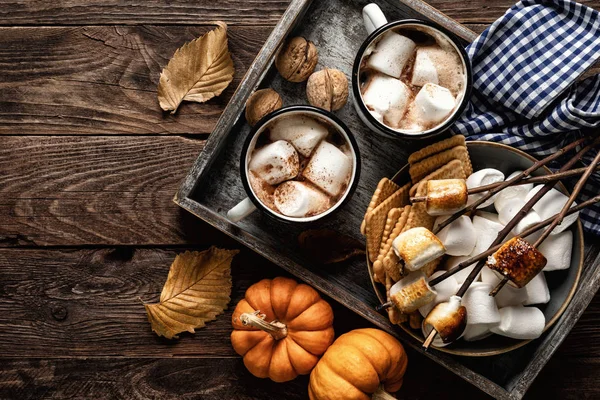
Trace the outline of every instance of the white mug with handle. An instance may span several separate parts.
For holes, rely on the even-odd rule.
[[[360,174],[360,155],[357,142],[350,131],[343,122],[330,112],[311,106],[297,105],[282,108],[270,114],[261,120],[251,131],[242,148],[240,166],[240,173],[243,185],[248,197],[245,198],[227,212],[227,218],[232,222],[238,222],[251,214],[258,209],[277,220],[290,223],[300,223],[313,222],[331,214],[348,201],[355,190],[357,186]],[[278,212],[262,203],[254,191],[249,180],[250,173],[249,168],[250,159],[259,137],[275,120],[288,117],[295,115],[301,115],[311,117],[326,125],[338,133],[348,145],[352,162],[351,178],[343,194],[336,203],[322,213],[306,217],[290,217]]]

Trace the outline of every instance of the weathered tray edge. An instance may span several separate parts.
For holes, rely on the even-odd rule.
[[[342,294],[328,282],[306,270],[300,275],[298,269],[301,265],[291,262],[282,266],[280,261],[271,254],[277,254],[274,248],[267,251],[263,248],[259,250],[255,244],[260,243],[259,239],[242,231],[208,208],[188,198],[197,183],[212,164],[214,156],[220,152],[224,139],[243,111],[245,101],[262,80],[272,62],[273,57],[283,40],[288,35],[311,4],[313,0],[293,0],[252,64],[217,123],[203,150],[186,176],[173,200],[178,205],[285,269],[300,279],[313,283],[320,290],[332,298],[386,331],[390,332],[410,346],[495,398],[500,399],[521,399],[535,378],[580,317],[600,286],[600,280],[593,281],[585,279],[594,276],[600,262],[600,255],[595,259],[582,278],[583,283],[580,292],[586,293],[581,296],[576,295],[562,317],[558,327],[552,330],[535,353],[527,369],[518,380],[510,392],[490,380],[478,374],[455,360],[437,352],[425,353],[409,338],[402,337],[395,329],[391,329],[387,320],[369,308],[363,309],[363,304],[353,305],[355,299],[342,299]],[[472,41],[478,35],[420,0],[399,0],[400,2],[452,31],[465,40]],[[552,345],[548,343],[551,339],[556,342]]]

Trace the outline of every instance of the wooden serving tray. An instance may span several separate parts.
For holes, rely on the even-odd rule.
[[[423,353],[418,342],[373,309],[379,302],[373,290],[364,259],[359,257],[340,265],[326,266],[314,265],[297,246],[297,238],[302,230],[310,228],[330,228],[362,240],[359,228],[372,193],[381,177],[394,175],[414,149],[408,146],[422,146],[427,143],[412,144],[381,138],[361,123],[352,106],[352,100],[336,114],[353,132],[359,144],[362,158],[362,171],[359,184],[353,198],[330,219],[303,227],[281,224],[257,212],[235,225],[227,220],[225,212],[246,196],[240,178],[240,148],[250,129],[243,116],[245,101],[256,88],[272,87],[280,93],[285,105],[306,104],[305,85],[283,81],[273,66],[274,56],[289,34],[301,35],[313,41],[319,50],[318,69],[328,67],[340,69],[349,77],[356,52],[367,35],[362,25],[362,8],[371,1],[351,0],[331,0],[325,1],[293,0],[253,63],[222,115],[199,156],[173,200],[179,205],[275,263],[401,340],[406,344],[442,365],[497,399],[521,399],[534,379],[579,318],[600,286],[599,272],[600,268],[599,246],[588,247],[580,287],[561,319],[541,338],[519,349],[502,355],[483,358],[470,358],[448,355],[435,350]],[[476,34],[419,0],[377,0],[389,20],[415,18],[433,21],[453,32],[467,43],[473,40]]]

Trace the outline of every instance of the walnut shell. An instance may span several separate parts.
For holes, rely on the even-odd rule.
[[[275,61],[276,67],[282,77],[291,82],[302,82],[306,80],[314,70],[318,61],[318,54],[315,45],[311,42],[302,37],[294,37],[288,41],[284,47],[279,53]]]
[[[345,75],[342,71],[335,69],[330,69],[326,69],[313,73],[308,80],[306,92],[309,103],[314,106],[322,108],[328,111],[335,111],[340,109],[346,104],[348,97],[348,81]]]
[[[282,107],[282,100],[279,94],[273,89],[268,88],[259,90],[252,94],[246,103],[245,117],[248,123],[253,126],[264,116]]]

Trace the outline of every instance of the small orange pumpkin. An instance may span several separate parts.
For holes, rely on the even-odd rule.
[[[378,398],[393,398],[388,392],[397,392],[402,385],[407,365],[407,357],[403,347],[395,338],[383,331],[370,328],[353,330],[339,337],[328,349],[311,373],[308,391],[311,400],[340,400],[344,399],[361,400],[366,400]]]
[[[318,362],[319,358],[333,342],[334,334],[333,325],[333,312],[329,304],[312,288],[305,284],[299,284],[291,278],[278,277],[272,280],[264,279],[248,288],[243,299],[237,304],[232,317],[233,330],[231,340],[234,350],[242,356],[246,368],[254,375],[261,378],[269,378],[276,382],[283,382],[291,380],[300,375],[308,374]]]

